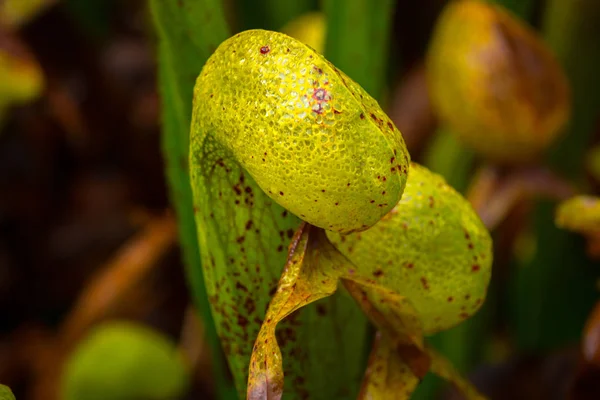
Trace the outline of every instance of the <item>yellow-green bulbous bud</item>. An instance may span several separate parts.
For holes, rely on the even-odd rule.
[[[359,268],[362,275],[370,276],[374,283],[381,285],[408,299],[419,314],[425,334],[430,334],[452,327],[475,313],[483,302],[491,276],[492,254],[492,243],[489,233],[467,200],[447,184],[443,178],[418,165],[413,162],[403,197],[395,208],[379,222],[367,231],[345,235],[329,232],[328,236],[337,248]]]
[[[464,143],[494,161],[507,162],[525,161],[538,155],[556,138],[568,118],[570,109],[570,97],[568,84],[562,69],[549,50],[535,32],[499,6],[476,0],[458,0],[449,3],[440,17],[433,35],[427,58],[428,83],[433,105],[442,121],[448,124]]]
[[[194,110],[191,144],[191,165],[199,165],[200,160],[211,160],[216,166],[224,158],[237,160],[269,197],[302,219],[318,227],[343,232],[361,230],[373,225],[396,205],[401,196],[408,175],[409,157],[401,134],[375,101],[357,84],[308,46],[284,34],[258,29],[241,33],[223,42],[208,60],[197,81],[194,94]]]
[[[0,400],[15,400],[15,398],[10,388],[4,385],[0,384]]]
[[[188,384],[188,375],[182,358],[175,346],[168,338],[144,326],[122,321],[104,323],[93,330],[77,347],[70,357],[63,374],[61,391],[63,400],[128,400],[145,399],[164,400],[178,398],[185,392]]]

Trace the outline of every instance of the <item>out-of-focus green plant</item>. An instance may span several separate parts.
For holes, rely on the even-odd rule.
[[[465,144],[491,160],[503,162],[530,161],[547,148],[557,136],[568,118],[570,106],[568,85],[564,73],[548,49],[533,31],[501,7],[476,0],[459,0],[449,4],[440,17],[429,48],[427,64],[429,86],[433,104],[439,116]]]
[[[295,333],[279,347],[275,337],[275,324],[305,305],[334,293],[340,278],[383,335],[371,358],[372,363],[386,367],[366,375],[360,398],[407,398],[430,364],[432,371],[454,381],[469,398],[480,398],[476,391],[460,378],[440,356],[425,349],[422,334],[445,329],[469,317],[483,303],[491,266],[491,244],[489,235],[467,202],[441,179],[418,165],[409,166],[409,157],[399,131],[364,90],[315,51],[288,36],[266,31],[247,31],[225,41],[209,59],[195,85],[190,160],[198,232],[208,290],[220,335],[226,347],[238,387],[246,382],[246,367],[250,365],[248,396],[252,399],[280,398],[284,387],[283,369],[297,377],[300,369],[302,380],[292,379],[289,394],[295,397],[310,393],[312,398],[348,397],[332,386],[331,378],[319,393],[314,382],[321,382],[304,363],[316,356],[331,372],[343,373],[349,365],[323,356],[343,345],[354,326],[335,321],[333,327],[345,332],[318,355],[294,339],[312,324],[310,314],[301,313],[291,320]],[[286,232],[293,233],[302,219],[315,226],[302,225],[291,243],[289,258],[263,322],[261,316],[285,259]],[[310,330],[322,342],[329,334],[329,312],[316,312],[322,316],[318,327]],[[256,340],[250,361],[249,343]],[[270,249],[277,249],[278,257],[272,257]],[[407,190],[396,208],[405,186]],[[262,321],[260,333],[255,324]],[[241,101],[246,107],[236,107]]]
[[[464,191],[468,187],[473,176],[477,154],[494,163],[530,162],[541,155],[560,133],[570,109],[568,84],[560,67],[539,36],[520,19],[527,20],[533,8],[533,1],[494,0],[489,2],[469,0],[449,2],[441,15],[433,34],[427,60],[430,89],[433,105],[441,119],[441,125],[431,146],[426,154],[426,165],[445,176],[451,184]],[[490,320],[497,302],[492,286],[491,303],[477,317],[454,329],[432,338],[432,342],[457,365],[462,372],[466,372],[482,359]],[[436,385],[429,380],[424,388],[420,398],[430,398]]]
[[[44,77],[40,66],[37,61],[22,44],[6,32],[0,32],[0,34],[5,36],[0,45],[0,120],[8,107],[26,103],[38,97],[44,89],[45,83]]]
[[[586,234],[595,233],[600,233],[600,199],[592,196],[578,196],[561,203],[557,209],[556,218],[556,223],[558,227],[569,230]]]
[[[0,4],[0,25],[7,27],[14,28],[22,25],[34,17],[48,7],[54,4],[57,0],[3,0]]]
[[[600,258],[600,198],[593,196],[579,195],[562,202],[558,205],[555,216],[555,222],[557,227],[582,234],[587,240],[587,252],[590,257],[596,259]]]
[[[218,397],[222,399],[236,399],[236,392],[228,378],[228,372],[220,348],[205,289],[193,213],[193,206],[188,167],[189,131],[191,116],[193,84],[204,63],[214,49],[230,35],[223,14],[221,2],[214,0],[190,1],[150,0],[150,6],[159,38],[158,49],[158,61],[159,87],[162,99],[162,147],[166,164],[165,169],[171,197],[177,216],[179,235],[185,262],[187,279],[194,303],[200,314],[205,326],[207,340],[212,350],[215,384]]]
[[[0,400],[15,400],[15,398],[10,388],[4,385],[0,384]]]
[[[62,380],[61,395],[62,400],[90,400],[101,399],[128,400],[145,399],[164,400],[176,398],[182,395],[188,386],[188,373],[182,357],[175,345],[167,337],[141,325],[122,321],[103,323],[94,329],[77,347],[68,360]]]
[[[319,53],[323,54],[325,48],[326,24],[325,15],[321,12],[310,12],[300,16],[291,21],[282,28],[281,32],[293,37],[302,42],[310,46]]]
[[[236,0],[235,5],[238,10],[237,14],[239,21],[239,30],[254,29],[262,29],[277,30],[302,15],[316,10],[318,6],[318,0],[296,0],[292,1],[270,0]]]
[[[325,54],[329,60],[359,84],[374,98],[380,101],[384,92],[387,75],[388,47],[389,46],[391,25],[395,3],[393,0],[325,0],[323,4],[327,22],[327,32],[325,50]]]
[[[513,272],[511,299],[511,324],[519,350],[542,351],[579,340],[587,315],[597,298],[596,278],[598,266],[586,256],[584,240],[579,236],[555,227],[553,219],[556,204],[546,201],[538,204],[533,214],[535,238],[533,255],[526,260],[521,261]],[[583,160],[596,126],[600,104],[600,79],[597,72],[600,68],[600,42],[596,39],[600,34],[600,6],[597,1],[587,0],[569,1],[551,0],[546,3],[542,29],[546,41],[558,58],[568,77],[572,94],[572,115],[566,129],[566,134],[551,148],[547,158],[549,166],[575,183],[582,183]]]

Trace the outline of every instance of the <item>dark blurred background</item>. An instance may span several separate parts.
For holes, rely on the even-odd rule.
[[[189,309],[190,301],[183,273],[173,215],[169,205],[160,146],[160,101],[156,85],[156,40],[146,2],[141,0],[46,0],[28,19],[15,23],[3,22],[0,32],[0,57],[18,58],[16,71],[38,65],[42,72],[44,85],[29,101],[5,106],[0,114],[0,382],[12,386],[17,398],[42,400],[56,397],[60,368],[76,344],[97,322],[119,318],[137,320],[164,333],[185,350],[194,371],[191,387],[184,398],[211,398],[210,358],[202,341],[202,328]],[[534,355],[510,353],[505,323],[500,319],[493,323],[497,333],[488,346],[498,364],[477,368],[472,376],[478,386],[496,399],[518,399],[599,398],[600,375],[596,367],[582,362],[578,343],[574,342]],[[434,22],[445,2],[441,0],[414,1],[398,0],[391,43],[391,64],[403,67],[391,68],[387,110],[405,137],[414,160],[418,161],[437,125],[425,85],[423,59]],[[510,256],[516,223],[529,208],[516,208],[513,217],[496,236],[497,270],[500,287]],[[238,28],[261,26],[250,13],[242,17],[229,0],[225,4],[230,23]],[[544,2],[537,2],[530,21],[537,26]],[[10,75],[10,69],[0,80],[29,79]],[[587,314],[591,308],[575,311]]]

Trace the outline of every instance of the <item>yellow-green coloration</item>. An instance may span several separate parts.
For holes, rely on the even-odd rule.
[[[401,134],[372,98],[364,90],[309,47],[283,34],[264,31],[246,31],[224,42],[207,62],[196,84],[192,144],[192,165],[198,165],[196,158],[202,153],[217,166],[219,158],[234,157],[266,193],[279,204],[304,220],[318,227],[341,232],[363,230],[373,225],[395,205],[400,197],[406,181],[409,159]]]
[[[190,172],[199,242],[206,285],[218,333],[241,397],[245,394],[252,348],[286,259],[288,245],[301,220],[291,213],[320,225],[350,231],[371,226],[398,201],[406,178],[408,156],[398,130],[387,127],[387,118],[372,99],[307,46],[283,34],[263,31],[248,31],[231,38],[221,44],[205,65],[195,87],[190,148]],[[286,375],[286,392],[293,398],[301,398],[308,393],[319,393],[319,399],[342,399],[354,396],[359,382],[361,351],[355,349],[365,333],[366,319],[349,298],[335,296],[324,301],[320,310],[310,307],[281,324],[281,347]],[[347,363],[341,367],[333,354],[346,354]],[[316,328],[328,338],[323,340],[313,335]],[[331,385],[331,379],[348,384],[344,387]],[[344,333],[345,326],[354,328],[351,334]],[[332,371],[328,377],[320,373],[323,369]],[[370,106],[370,111],[361,107],[361,101]],[[376,123],[386,125],[380,131]],[[356,98],[347,86],[353,88]]]
[[[61,391],[63,400],[104,400],[108,399],[119,400],[134,400],[141,399],[164,400],[178,398],[185,393],[188,385],[188,374],[182,358],[174,344],[166,337],[143,326],[128,322],[110,322],[97,327],[78,346],[68,361],[63,377]]]
[[[600,233],[600,198],[591,196],[582,196],[574,197],[561,203],[557,208],[555,220],[557,226],[561,228],[585,234],[592,233]]]
[[[369,364],[364,379],[359,399],[390,399],[409,398],[419,383],[419,379],[411,372],[409,367],[401,358],[395,350],[388,335],[384,335],[379,331],[376,336],[369,360]]]
[[[304,223],[297,232],[290,247],[289,257],[255,343],[250,364],[250,371],[247,396],[249,400],[280,399],[283,392],[283,374],[282,357],[275,335],[277,324],[298,309],[334,293],[340,279],[348,290],[381,333],[381,337],[375,342],[370,363],[365,374],[359,399],[408,399],[419,380],[429,370],[453,382],[470,399],[481,399],[477,391],[456,373],[444,358],[426,349],[423,340],[423,325],[430,318],[439,323],[431,314],[422,315],[413,307],[411,299],[385,285],[398,286],[396,282],[383,282],[382,276],[395,268],[389,265],[375,272],[375,279],[363,269],[354,265],[330,243],[324,231]],[[489,242],[489,236],[482,234],[484,242]],[[461,289],[457,289],[460,294],[467,297]],[[487,280],[480,285],[487,286]],[[428,241],[427,235],[421,240]],[[371,229],[376,229],[383,221]]]
[[[4,0],[0,2],[0,24],[11,28],[15,28],[21,26],[43,10],[57,1],[55,0]]]
[[[487,232],[467,202],[447,186],[441,178],[410,162],[402,137],[378,105],[361,88],[311,48],[283,34],[258,30],[243,32],[223,42],[207,62],[195,85],[190,152],[190,173],[204,276],[217,328],[240,394],[248,382],[248,399],[279,399],[285,388],[286,398],[348,399],[354,396],[354,380],[365,371],[355,371],[361,354],[354,339],[365,320],[347,310],[349,298],[334,294],[340,281],[357,286],[349,292],[390,341],[385,348],[409,347],[427,361],[430,357],[425,349],[422,335],[452,326],[474,313],[483,300],[490,274],[491,242]],[[393,369],[406,385],[406,397],[422,375],[411,368]],[[388,380],[377,373],[366,378],[364,387]],[[348,382],[348,388],[331,387],[331,380]],[[411,364],[406,358],[388,360],[394,365]],[[317,306],[294,312],[321,298]],[[329,374],[315,373],[312,364]],[[346,354],[343,362],[331,354]],[[371,249],[362,246],[362,241],[371,244]],[[403,263],[415,261],[413,268]],[[415,276],[402,269],[413,269]]]
[[[280,31],[308,45],[319,53],[324,54],[326,30],[326,22],[325,15],[321,12],[312,12],[301,15],[284,26]]]
[[[15,400],[15,398],[10,388],[4,385],[0,384],[0,400]]]
[[[38,63],[28,51],[18,42],[14,42],[9,39],[5,41],[5,46],[0,45],[0,111],[6,107],[15,104],[21,104],[30,101],[39,96],[44,86],[44,78],[40,67]]]
[[[304,225],[297,233],[292,243],[286,265],[256,341],[251,361],[248,394],[249,399],[279,398],[283,390],[282,357],[275,339],[275,330],[278,323],[297,309],[335,292],[340,279],[375,325],[384,333],[380,347],[374,349],[371,365],[365,376],[362,392],[365,398],[408,398],[418,379],[407,366],[408,360],[398,359],[396,350],[387,355],[381,353],[400,345],[407,345],[424,354],[423,335],[450,328],[472,315],[483,303],[490,278],[492,257],[491,240],[489,234],[468,202],[459,194],[447,185],[441,177],[413,162],[403,197],[396,207],[374,226],[363,232],[345,235]],[[432,371],[456,382],[461,378],[447,367]],[[459,384],[465,386],[467,392],[478,393],[461,380]],[[440,363],[439,356],[431,356],[434,366]],[[389,386],[381,384],[388,381],[388,375],[393,378]],[[379,366],[389,366],[373,373]]]
[[[554,57],[534,31],[499,6],[476,0],[457,0],[449,3],[440,18],[435,29],[427,56],[428,82],[433,105],[442,120],[452,128],[464,143],[494,161],[507,162],[525,161],[539,154],[557,137],[568,118],[570,110],[570,95],[566,77]]]
[[[491,239],[487,230],[469,203],[440,177],[423,167],[413,163],[410,168],[409,178],[402,198],[395,208],[378,223],[367,231],[344,235],[328,231],[328,236],[337,248],[357,266],[355,274],[378,285],[383,286],[408,298],[418,313],[425,333],[430,334],[452,327],[472,315],[483,303],[491,274],[492,254]]]

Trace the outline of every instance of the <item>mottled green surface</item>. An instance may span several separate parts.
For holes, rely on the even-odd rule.
[[[265,329],[257,338],[249,390],[252,398],[279,397],[283,389],[281,359],[286,376],[286,394],[299,397],[350,398],[361,351],[347,352],[350,343],[360,343],[355,331],[363,325],[355,316],[340,318],[341,308],[325,301],[303,313],[289,313],[336,290],[338,278],[354,281],[366,290],[364,295],[383,318],[374,318],[375,325],[393,335],[395,345],[403,342],[423,350],[422,325],[428,333],[447,328],[469,317],[482,303],[490,274],[491,246],[489,235],[467,202],[436,175],[414,164],[413,183],[396,209],[409,175],[409,157],[399,131],[366,92],[312,49],[286,35],[265,31],[246,31],[224,42],[207,62],[195,87],[190,160],[196,220],[206,282],[219,332],[239,389],[246,383],[249,357],[261,323]],[[277,290],[277,279],[286,260],[285,251],[301,219],[328,231],[340,249],[356,264],[352,265],[328,241],[324,234],[313,240],[304,235],[304,250],[291,254]],[[312,335],[325,351],[319,354],[297,338]],[[281,354],[273,337],[276,322],[289,314],[278,329]],[[347,375],[346,391],[330,384]],[[310,367],[316,364],[328,373],[325,377]],[[265,318],[264,311],[272,294],[276,295]],[[333,354],[355,357],[351,362],[337,358]],[[363,241],[380,247],[360,248]]]
[[[365,228],[373,224],[397,202],[405,182],[408,157],[400,134],[378,106],[356,85],[307,46],[282,34],[264,31],[250,31],[238,35],[223,43],[207,63],[196,84],[190,160],[198,233],[207,287],[220,336],[239,391],[245,393],[250,354],[268,303],[286,260],[286,249],[300,221],[293,213],[318,225],[347,231]],[[339,297],[324,303],[319,313],[314,306],[285,322],[280,328],[289,396],[299,396],[308,393],[319,398],[346,398],[356,392],[361,366],[365,320],[347,298]],[[316,330],[311,325],[318,325],[319,337],[311,336]],[[327,349],[325,354],[310,350]]]
[[[382,334],[376,343],[364,379],[360,398],[389,399],[406,399],[414,389],[418,380],[428,369],[425,365],[430,357],[433,372],[455,382],[471,400],[480,395],[451,368],[450,364],[437,354],[426,352],[422,335],[451,327],[471,316],[483,303],[491,271],[491,241],[489,235],[474,211],[465,199],[445,184],[442,178],[413,163],[402,201],[374,226],[364,232],[342,235],[303,224],[293,239],[286,265],[256,341],[251,359],[248,399],[280,399],[283,383],[282,356],[275,338],[275,328],[282,319],[305,305],[334,293],[340,279]]]
[[[358,267],[356,274],[361,274],[375,284],[385,287],[408,298],[418,313],[425,333],[429,334],[452,327],[473,314],[483,302],[491,274],[492,252],[490,236],[470,204],[439,176],[418,165],[412,163],[407,186],[401,200],[394,209],[372,228],[367,231],[345,235],[330,232],[328,236],[340,251]]]
[[[307,46],[284,35],[262,31],[247,31],[223,43],[206,64],[195,90],[196,106],[195,133],[192,145],[196,155],[202,148],[204,163],[218,167],[218,159],[233,155],[271,198],[302,219],[316,226],[342,232],[364,229],[374,224],[396,204],[405,184],[409,157],[400,133],[371,97],[355,83]]]
[[[123,321],[105,323],[97,327],[79,344],[68,360],[62,380],[61,395],[62,400],[135,400],[139,399],[162,400],[177,398],[184,393],[188,385],[188,376],[183,360],[174,343],[161,334],[143,326]]]

